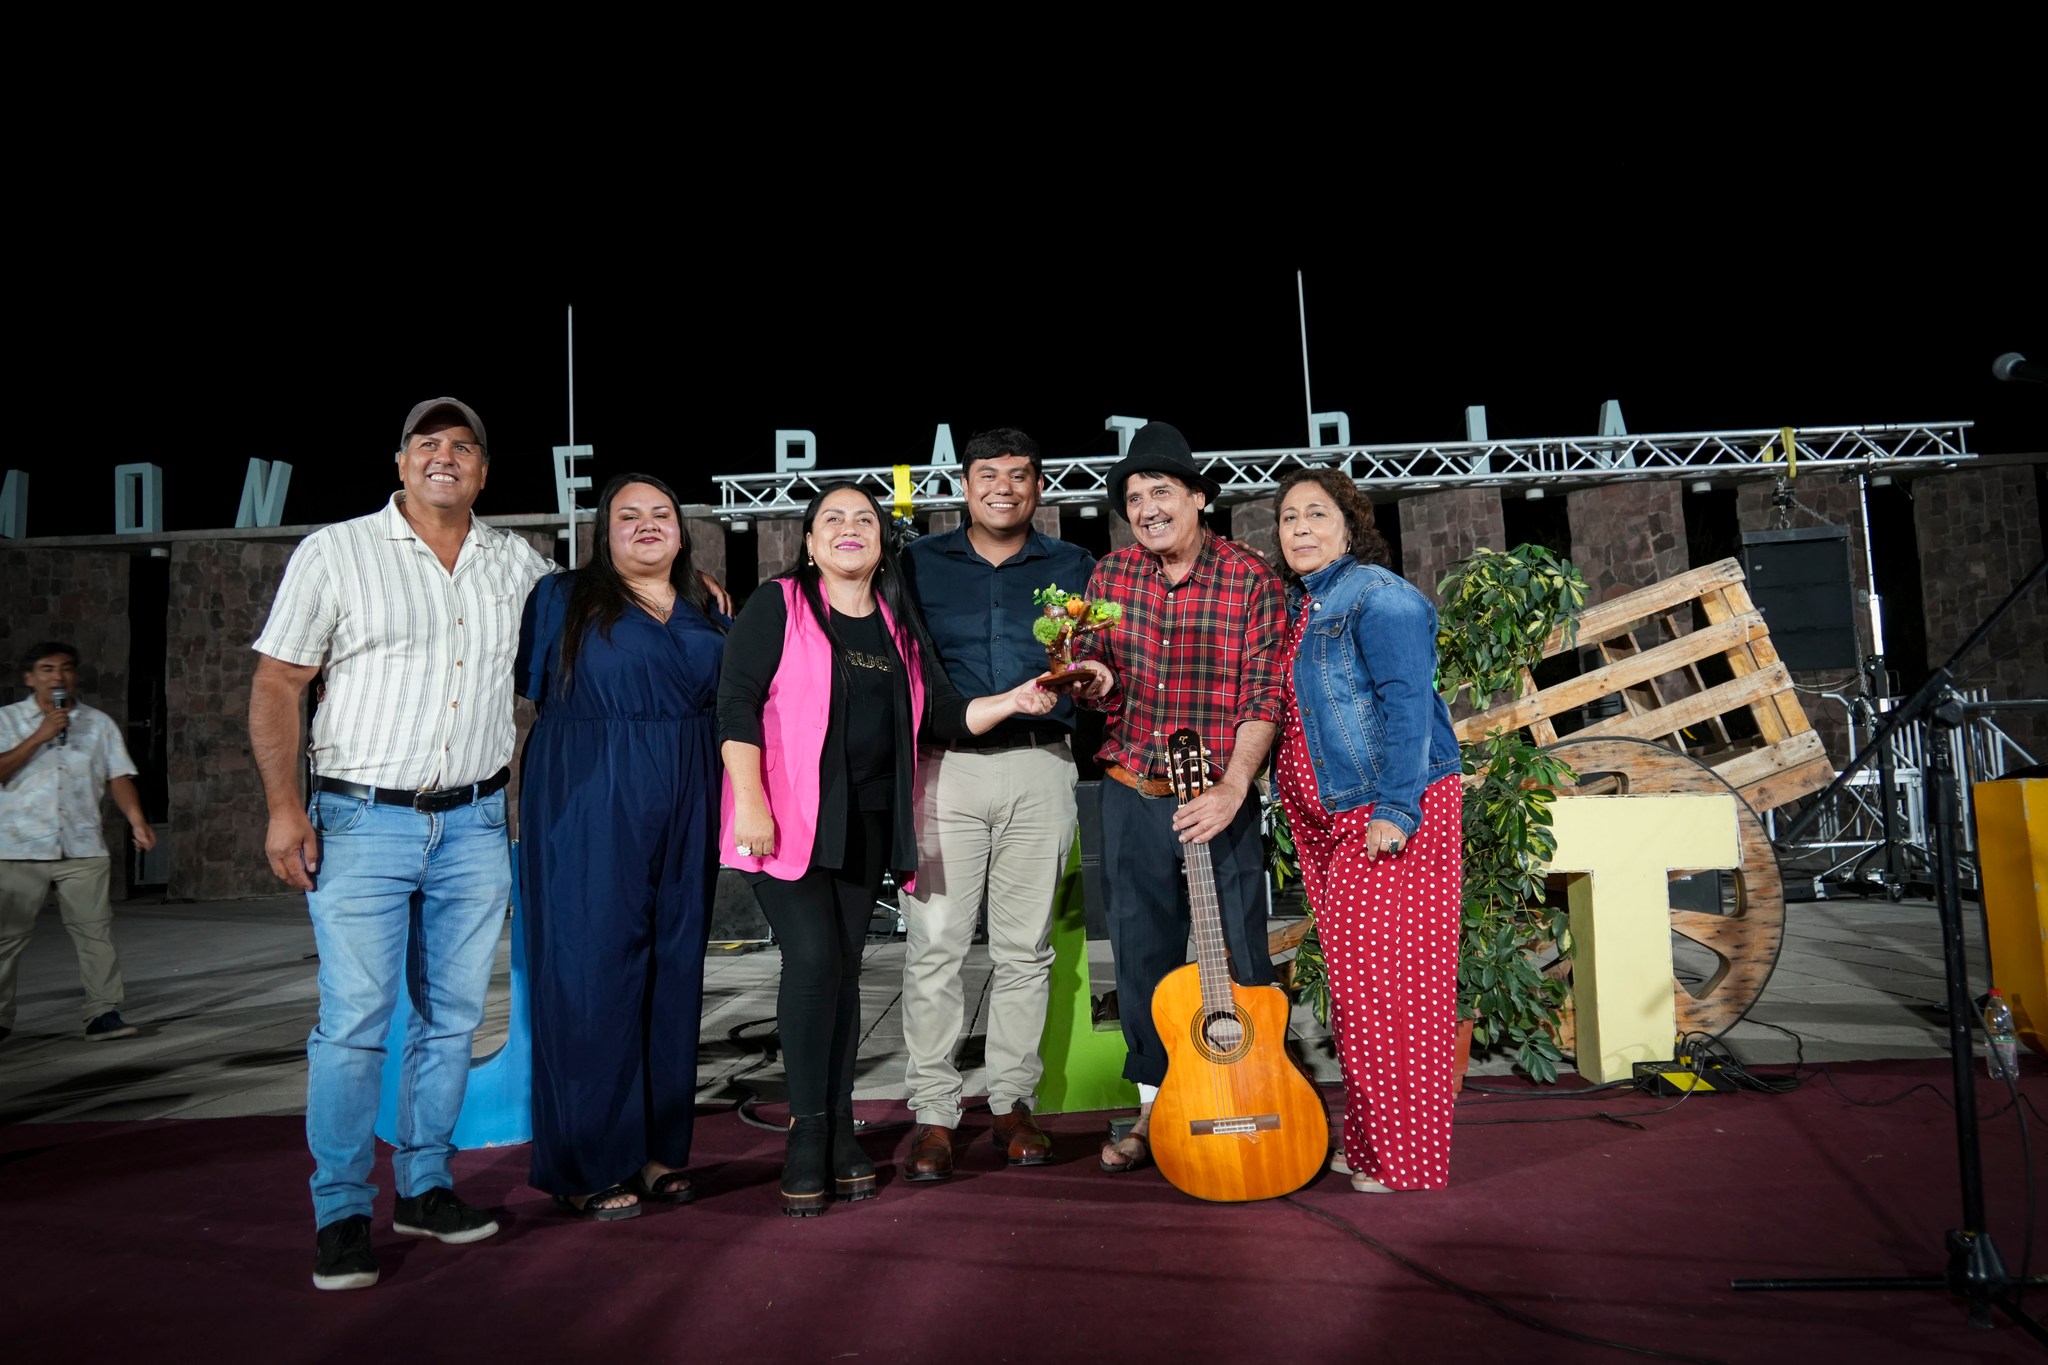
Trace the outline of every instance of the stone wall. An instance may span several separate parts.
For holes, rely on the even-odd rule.
[[[1480,547],[1508,549],[1499,490],[1487,488],[1463,488],[1403,498],[1398,505],[1403,574],[1434,602],[1438,584],[1451,567]]]
[[[764,583],[792,567],[803,552],[801,522],[795,519],[758,520],[753,523],[757,557],[757,582]]]
[[[1571,539],[1571,559],[1588,584],[1588,603],[1597,603],[1686,572],[1690,568],[1681,487],[1678,481],[1613,484],[1571,492],[1566,497]]]
[[[166,708],[169,724],[168,765],[170,821],[167,895],[175,898],[212,899],[275,894],[281,889],[265,859],[266,806],[248,735],[247,707],[257,656],[250,646],[264,625],[292,545],[251,540],[174,541],[166,635]]]
[[[726,531],[724,523],[714,518],[685,518],[685,527],[690,538],[692,566],[721,583],[727,581]]]
[[[1930,668],[1941,666],[2043,557],[2042,511],[2033,469],[2029,465],[1960,470],[1912,483],[1916,529],[1922,550],[1922,585]],[[1992,634],[1957,665],[1957,685],[1964,689],[1985,689],[1993,700],[2048,699],[2048,583],[2022,595]],[[2042,762],[2048,762],[2048,713],[2037,710],[1994,712],[1989,718]]]
[[[1570,492],[1566,499],[1572,561],[1588,584],[1587,603],[1592,605],[1686,572],[1690,566],[1681,483],[1674,481],[1612,484]],[[1656,695],[1666,704],[1696,692],[1689,674],[1674,673],[1655,678]],[[1655,621],[1633,632],[1638,647],[1647,650],[1667,642],[1672,633]],[[1674,613],[1671,619],[1678,635],[1688,633],[1695,624],[1686,613]],[[1588,657],[1588,666],[1598,666],[1598,656]],[[1708,687],[1722,679],[1709,677]]]
[[[1277,507],[1274,499],[1268,497],[1234,504],[1230,507],[1233,539],[1247,546],[1270,564],[1276,562],[1277,544]]]
[[[125,734],[129,717],[130,647],[129,599],[131,550],[73,548],[42,550],[0,546],[0,638],[0,703],[11,704],[29,695],[22,685],[24,654],[40,641],[61,640],[80,650],[78,700],[110,715]],[[110,800],[102,800],[105,834],[112,857],[112,894],[117,900],[126,897],[129,841],[126,821]]]

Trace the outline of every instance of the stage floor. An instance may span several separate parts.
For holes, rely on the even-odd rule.
[[[1055,1116],[1055,1163],[1008,1171],[987,1143],[987,1114],[966,1116],[957,1178],[915,1187],[895,1178],[908,1133],[897,1000],[901,943],[875,943],[868,958],[860,1109],[883,1177],[880,1198],[800,1221],[776,1213],[779,1136],[743,1122],[731,1105],[751,1095],[779,1117],[781,1075],[757,1044],[773,1024],[774,952],[715,952],[708,971],[695,1204],[608,1226],[560,1220],[526,1180],[524,1147],[462,1153],[456,1169],[467,1197],[502,1209],[503,1233],[468,1249],[415,1243],[389,1233],[388,1167],[380,1163],[377,1242],[385,1281],[367,1294],[313,1292],[302,1123],[304,1040],[315,1010],[311,936],[296,900],[276,900],[122,908],[117,929],[139,1039],[88,1045],[77,1034],[75,973],[62,926],[47,916],[24,962],[20,1027],[0,1048],[0,1279],[17,1305],[7,1355],[27,1361],[665,1360],[1156,1361],[1222,1358],[1405,1361],[1572,1361],[1609,1358],[1616,1342],[1682,1360],[1806,1361],[1818,1345],[1872,1362],[2041,1359],[2013,1328],[1973,1333],[1941,1293],[1732,1294],[1729,1277],[1934,1274],[1959,1211],[1935,915],[1928,903],[1836,902],[1789,905],[1785,953],[1760,1004],[1727,1041],[1751,1065],[1792,1061],[1791,1028],[1804,1038],[1807,1081],[1797,1092],[1664,1101],[1623,1093],[1538,1092],[1487,1067],[1459,1105],[1450,1189],[1369,1197],[1326,1175],[1290,1199],[1237,1207],[1187,1199],[1150,1170],[1112,1179],[1094,1167],[1105,1114]],[[2015,1270],[2025,1242],[2021,1140],[2004,1095],[1979,1082],[1991,1230]],[[1326,1038],[1300,1010],[1296,1050],[1333,1079]],[[2022,1088],[2037,1112],[2048,1108],[2048,1066],[2029,1056]],[[978,1024],[987,966],[978,952],[969,994]]]
[[[292,1115],[304,1112],[304,1044],[318,1012],[313,937],[299,896],[204,903],[119,905],[115,932],[127,984],[126,1018],[143,1030],[139,1038],[87,1045],[82,1039],[75,958],[55,912],[46,912],[21,962],[16,1033],[0,1045],[0,1123]],[[1769,1024],[1800,1034],[1808,1062],[1944,1057],[1947,1052],[1938,925],[1932,903],[1871,900],[1788,904],[1783,951],[1760,1002],[1724,1039],[1746,1064],[1792,1063],[1796,1044]],[[708,959],[700,1060],[700,1103],[735,1102],[756,1091],[769,1103],[783,1097],[779,1064],[764,1064],[758,1040],[772,1029],[779,956],[775,951],[714,950]],[[857,1099],[904,1099],[900,991],[901,939],[870,944],[863,971],[863,1028]],[[966,985],[970,1021],[961,1059],[970,1094],[980,1093],[980,1035],[989,975],[985,949],[971,954]],[[1327,1032],[1300,1006],[1292,1018],[1293,1049],[1319,1081],[1336,1082],[1337,1068]],[[504,945],[477,1050],[495,1049],[505,1029],[508,975]],[[1972,905],[1964,917],[1974,991],[1983,989],[1980,923]],[[1097,994],[1112,986],[1106,943],[1090,944]],[[1507,1063],[1479,1061],[1478,1074],[1506,1074]]]

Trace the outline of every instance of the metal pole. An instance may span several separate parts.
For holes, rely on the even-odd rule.
[[[1319,444],[1313,416],[1314,410],[1310,381],[1305,311],[1305,296],[1302,271],[1297,270],[1297,296],[1301,335],[1305,409],[1308,431],[1307,438],[1310,448]]]
[[[1859,473],[1859,503],[1873,647],[1865,669],[1873,715],[1889,694],[1881,601],[1876,585],[1869,505],[1870,482],[1867,469]],[[1883,882],[1887,896],[1894,900],[1903,898],[1903,880],[1894,824],[1896,795],[1894,761],[1891,743],[1887,742],[1878,751],[1880,829],[1884,850]]]

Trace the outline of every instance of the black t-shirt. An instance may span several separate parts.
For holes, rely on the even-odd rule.
[[[839,639],[837,682],[845,699],[845,757],[849,784],[855,794],[854,805],[862,811],[885,811],[891,808],[895,779],[897,691],[905,686],[901,659],[887,634],[879,610],[864,617],[834,616],[831,623]]]

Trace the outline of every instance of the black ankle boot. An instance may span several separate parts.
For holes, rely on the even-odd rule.
[[[858,1143],[854,1117],[850,1109],[832,1116],[830,1127],[830,1161],[836,1195],[840,1200],[855,1201],[874,1197],[877,1193],[876,1167]]]
[[[786,1216],[811,1217],[823,1212],[828,1200],[827,1150],[829,1142],[827,1117],[822,1114],[791,1117],[781,1189],[783,1211]]]

